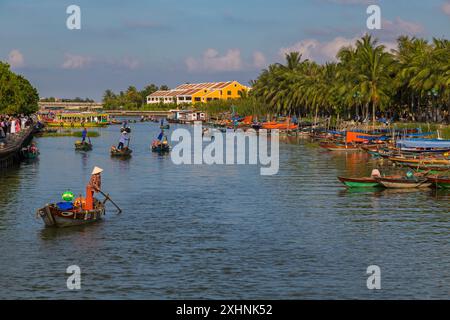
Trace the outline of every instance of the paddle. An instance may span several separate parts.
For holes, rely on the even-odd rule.
[[[110,201],[118,210],[119,211],[118,213],[119,215],[122,211],[118,205],[108,196],[110,195],[105,194],[103,191],[99,190],[99,194],[100,192],[105,198],[105,199]]]

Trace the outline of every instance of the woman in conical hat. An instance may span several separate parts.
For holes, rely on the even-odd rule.
[[[103,172],[103,169],[96,166],[95,166],[92,172],[91,177],[88,184],[86,188],[86,199],[85,210],[93,210],[94,208],[94,194],[95,192],[99,192],[101,189],[101,172]]]

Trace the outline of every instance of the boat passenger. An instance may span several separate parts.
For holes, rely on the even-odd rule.
[[[93,171],[92,172],[91,177],[87,186],[86,189],[85,210],[93,210],[94,208],[94,193],[96,192],[100,192],[101,188],[101,173],[104,170],[98,167],[94,167]]]
[[[377,169],[373,169],[371,175],[371,177],[381,177],[381,174],[379,170]]]

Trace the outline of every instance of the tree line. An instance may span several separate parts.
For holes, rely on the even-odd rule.
[[[120,108],[133,110],[134,109],[143,109],[146,105],[146,97],[151,94],[159,90],[169,90],[169,87],[165,85],[158,86],[154,84],[146,85],[140,92],[135,86],[129,86],[127,90],[116,93],[109,89],[104,92],[102,101],[105,109],[118,109]]]
[[[352,46],[341,48],[337,55],[337,61],[320,64],[302,57],[301,53],[293,52],[286,55],[286,62],[269,65],[252,83],[250,95],[256,98],[259,103],[275,114],[294,115],[315,117],[322,116],[331,116],[362,119],[375,121],[376,117],[403,117],[415,121],[449,121],[450,105],[450,40],[434,38],[431,42],[424,39],[402,36],[397,39],[398,49],[389,51],[370,35],[365,35]]]
[[[13,73],[10,69],[9,65],[0,61],[0,114],[8,114],[12,115],[23,114],[30,114],[36,112],[38,109],[38,104],[39,96],[37,90],[30,83],[27,79],[20,75]]]

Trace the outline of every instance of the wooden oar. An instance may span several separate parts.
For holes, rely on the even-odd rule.
[[[110,195],[105,194],[103,191],[99,190],[99,191],[106,199],[107,200],[108,200],[117,208],[119,212],[118,211],[119,215],[122,211],[118,205],[108,196]]]

